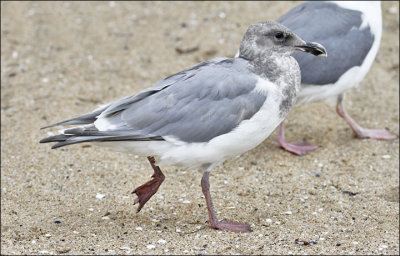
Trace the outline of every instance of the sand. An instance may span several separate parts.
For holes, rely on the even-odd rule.
[[[218,56],[233,56],[247,27],[258,21],[277,18],[297,2],[131,2],[59,2],[1,2],[1,254],[393,254],[399,254],[399,141],[357,140],[348,126],[336,113],[333,107],[320,103],[306,105],[292,109],[286,122],[287,140],[306,140],[322,146],[318,150],[300,158],[276,147],[276,131],[256,148],[215,168],[210,177],[212,195],[219,217],[250,223],[254,232],[241,234],[212,230],[207,223],[208,216],[200,186],[201,171],[162,166],[167,179],[159,191],[137,215],[132,190],[149,179],[152,171],[146,159],[85,144],[51,150],[48,144],[38,144],[39,140],[58,130],[40,130],[40,127],[88,112],[102,103],[138,92],[165,77],[197,63]],[[346,94],[345,107],[362,126],[376,128],[388,127],[394,134],[399,135],[399,2],[383,2],[383,36],[380,50],[370,72],[360,85]],[[295,243],[296,239],[312,242],[309,246]]]

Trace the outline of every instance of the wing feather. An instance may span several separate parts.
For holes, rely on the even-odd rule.
[[[171,136],[186,142],[205,142],[215,137],[233,130],[244,120],[249,119],[260,109],[266,99],[267,95],[254,90],[258,78],[248,70],[248,61],[238,58],[234,59],[218,58],[200,64],[171,76],[157,83],[152,87],[135,95],[111,102],[101,109],[80,117],[55,124],[65,124],[82,123],[88,125],[65,130],[63,134],[50,137],[42,140],[41,143],[58,142],[53,148],[82,142],[105,141],[118,141],[131,140],[135,141],[158,140],[164,140],[166,136]]]

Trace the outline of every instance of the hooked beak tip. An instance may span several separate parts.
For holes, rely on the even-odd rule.
[[[323,56],[327,57],[328,56],[325,47],[318,43],[314,42],[309,42],[302,45],[296,46],[296,48],[297,50],[305,52],[310,53],[316,56]]]

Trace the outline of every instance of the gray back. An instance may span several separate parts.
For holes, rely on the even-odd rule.
[[[293,54],[300,66],[302,78],[302,83],[306,84],[321,85],[335,83],[340,77],[344,73],[349,69],[355,66],[360,66],[371,48],[374,41],[374,35],[372,34],[369,26],[360,31],[359,28],[362,22],[362,13],[358,11],[352,10],[344,9],[333,3],[321,2],[307,2],[297,6],[276,20],[286,26],[303,39],[307,41],[314,41],[324,45],[328,53],[328,58],[322,58],[308,54],[298,53]]]

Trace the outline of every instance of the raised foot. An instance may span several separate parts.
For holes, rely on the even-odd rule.
[[[136,193],[137,197],[134,202],[134,205],[138,203],[139,203],[139,208],[138,206],[137,212],[139,212],[150,198],[155,194],[162,183],[165,179],[165,177],[158,166],[155,165],[155,162],[153,157],[148,157],[148,159],[154,171],[154,174],[152,175],[152,179],[144,184],[136,188],[132,193]]]
[[[211,224],[211,227],[215,229],[230,231],[235,232],[250,232],[252,231],[250,227],[250,225],[242,223],[226,220],[221,220],[223,221],[218,221],[215,223]]]
[[[282,148],[291,153],[301,156],[306,154],[319,148],[319,146],[306,142],[294,142],[290,143],[284,142],[286,143],[278,143]]]
[[[370,129],[362,128],[360,131],[356,132],[356,137],[363,139],[367,138],[371,139],[384,140],[394,140],[398,138],[399,137],[392,134],[387,130],[389,129]]]
[[[153,179],[135,189],[132,193],[136,193],[137,197],[134,202],[134,204],[140,203],[139,204],[139,208],[138,206],[137,212],[139,212],[150,198],[155,194],[160,186],[164,179],[161,180],[159,177],[154,177],[154,175],[153,174]]]

